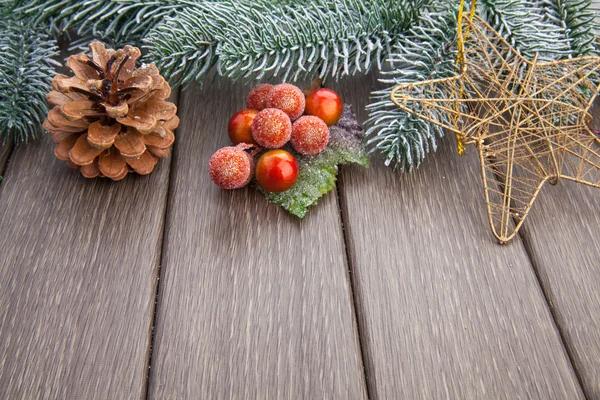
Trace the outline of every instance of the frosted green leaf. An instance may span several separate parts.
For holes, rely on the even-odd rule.
[[[297,217],[302,218],[306,215],[309,207],[314,204],[325,194],[335,188],[335,184],[339,165],[355,163],[365,167],[369,165],[368,155],[365,148],[362,128],[356,119],[350,105],[345,105],[341,119],[338,123],[330,128],[330,141],[325,150],[315,156],[307,156],[295,155],[299,165],[299,173],[297,182],[291,189],[280,193],[273,193],[263,192],[268,200],[278,205]]]

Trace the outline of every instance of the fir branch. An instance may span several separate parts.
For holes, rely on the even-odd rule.
[[[395,35],[407,29],[428,0],[374,0],[332,0],[258,1],[148,0],[144,1],[134,0],[26,0],[18,7],[17,12],[29,16],[37,23],[45,21],[63,29],[76,28],[78,35],[85,38],[89,35],[114,45],[136,44],[143,39],[149,54],[145,59],[157,62],[174,83],[188,83],[202,78],[210,67],[218,62],[220,73],[235,79],[242,77],[248,79],[281,74],[284,80],[306,78],[316,74],[323,78],[327,76],[341,76],[370,70],[375,63],[379,66],[389,53]],[[265,71],[265,64],[273,67]]]
[[[561,28],[563,36],[568,42],[574,57],[590,54],[594,49],[594,45],[595,36],[593,32],[595,13],[592,7],[591,0],[537,0],[538,7],[545,11],[545,19],[551,23]]]
[[[384,72],[381,81],[392,86],[372,93],[373,101],[367,108],[369,112],[367,135],[373,147],[370,151],[382,153],[387,166],[391,164],[404,170],[409,170],[423,161],[428,152],[436,149],[436,138],[443,135],[443,131],[437,127],[400,110],[391,101],[389,97],[392,89],[397,85],[423,80],[452,76],[455,53],[449,46],[454,41],[456,12],[451,6],[444,12],[423,17],[416,27],[396,46],[389,59],[394,65],[393,70]],[[520,0],[480,0],[477,13],[486,20],[526,57],[532,57],[537,53],[540,60],[554,60],[583,54],[591,50],[590,35],[591,22],[589,0],[540,0],[536,1]]]
[[[53,59],[58,53],[55,41],[50,38],[47,33],[50,29],[48,25],[44,24],[36,26],[29,22],[16,21],[4,15],[5,24],[0,30],[0,133],[2,142],[6,142],[9,138],[13,138],[17,143],[25,142],[35,137],[41,131],[40,126],[48,111],[45,98],[51,87],[51,80],[55,73],[52,65],[59,65]]]
[[[564,31],[558,26],[551,22],[547,21],[545,7],[539,6],[533,1],[527,0],[479,0],[478,5],[478,13],[484,19],[514,47],[518,49],[525,57],[532,58],[538,53],[538,59],[549,61],[568,57],[572,54],[570,43],[564,36]]]
[[[395,37],[409,28],[421,9],[423,2],[395,1],[372,1],[367,4],[364,0],[349,0],[345,1],[314,1],[310,6],[300,7],[287,6],[276,9],[270,16],[251,9],[247,20],[237,26],[227,26],[220,49],[219,66],[220,73],[231,78],[261,79],[265,76],[280,76],[283,81],[311,78],[315,76],[324,79],[330,76],[337,78],[342,76],[368,72],[375,63],[379,68],[389,53]]]
[[[197,1],[175,0],[150,0],[146,1],[130,0],[25,0],[15,11],[30,17],[36,24],[44,22],[53,24],[64,30],[75,28],[79,36],[92,36],[121,44],[127,41],[129,44],[139,42],[147,32],[166,16],[177,13],[180,9],[195,4]]]
[[[23,1],[11,0],[20,4],[15,11],[31,18],[35,23],[46,22],[53,24],[63,30],[74,29],[81,38],[89,36],[112,43],[121,48],[124,44],[141,44],[141,40],[159,23],[169,17],[176,17],[182,11],[201,7],[207,3],[216,4],[225,0],[83,0],[27,0]],[[245,3],[252,5],[252,0],[239,0],[233,3]],[[274,7],[285,0],[269,1]],[[293,3],[302,3],[309,0],[292,0]]]
[[[201,2],[181,10],[176,16],[168,17],[148,33],[144,40],[144,47],[147,52],[147,59],[154,61],[163,74],[168,78],[174,86],[181,84],[185,86],[194,81],[201,81],[217,62],[219,55],[218,49],[224,35],[226,27],[239,25],[252,10],[264,13],[270,13],[278,4],[269,0],[253,1],[248,0],[232,2]]]
[[[429,152],[436,150],[436,138],[443,136],[443,131],[438,127],[401,110],[389,99],[394,86],[423,80],[447,77],[455,74],[455,65],[456,51],[452,46],[456,33],[456,18],[454,13],[439,12],[423,16],[418,26],[412,29],[394,47],[393,52],[389,59],[394,68],[389,71],[383,71],[380,81],[390,86],[385,89],[372,92],[372,103],[367,106],[369,117],[366,123],[368,127],[366,133],[369,138],[368,144],[372,145],[371,152],[378,152],[382,154],[386,165],[391,165],[404,171],[409,171],[415,166],[419,166]]]
[[[249,80],[277,76],[285,81],[309,78],[317,75],[322,78],[329,76],[337,77],[370,70],[374,64],[380,65],[389,52],[396,35],[407,29],[421,10],[425,1],[356,0],[344,1],[338,0],[298,1],[280,5],[271,1],[249,1],[206,2],[184,9],[176,15],[168,18],[149,33],[145,41],[148,50],[167,75],[185,83],[200,79],[212,65],[216,63],[220,74],[235,79],[243,78]]]

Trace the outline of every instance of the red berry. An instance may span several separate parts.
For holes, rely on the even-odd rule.
[[[314,155],[320,153],[328,144],[330,133],[326,123],[321,119],[315,116],[303,116],[294,122],[292,130],[291,143],[294,149],[299,153],[305,155]]]
[[[269,84],[260,84],[251,90],[247,98],[246,104],[248,109],[254,109],[260,111],[267,108],[266,103],[267,96],[273,87],[273,85]]]
[[[287,114],[280,110],[272,108],[268,108],[259,112],[255,117],[251,125],[252,135],[255,141],[261,146],[267,148],[277,148],[281,147],[287,143],[291,136],[292,124]]]
[[[255,117],[258,113],[258,111],[251,109],[244,109],[233,115],[228,124],[228,133],[231,141],[235,144],[243,143],[256,144],[252,136],[251,129],[251,125]]]
[[[289,116],[291,120],[295,120],[304,113],[306,97],[298,87],[290,84],[278,84],[267,94],[266,104],[268,108],[276,108],[282,110]]]
[[[218,150],[211,156],[209,163],[209,171],[211,178],[215,184],[225,189],[233,189],[240,188],[248,184],[252,178],[252,174],[254,166],[254,162],[252,158],[244,149],[249,147],[246,145],[224,147]]]
[[[325,88],[321,88],[309,94],[306,100],[306,113],[321,118],[329,126],[331,126],[338,122],[341,117],[343,109],[342,101],[339,95],[332,90]]]
[[[278,149],[269,151],[261,156],[257,163],[256,170],[256,179],[259,185],[265,190],[271,192],[282,192],[291,188],[296,182],[298,175],[298,165],[294,156],[285,150]]]

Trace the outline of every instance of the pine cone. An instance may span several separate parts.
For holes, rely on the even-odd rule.
[[[80,168],[83,175],[89,178],[105,176],[115,180],[120,180],[133,171],[143,175],[151,173],[159,158],[168,156],[174,137],[173,131],[179,124],[175,104],[165,101],[171,94],[171,88],[154,65],[144,65],[136,70],[135,65],[140,55],[139,48],[127,46],[120,50],[107,49],[99,42],[94,42],[89,45],[92,55],[91,59],[83,53],[69,57],[66,65],[75,73],[74,78],[58,74],[53,80],[53,89],[47,96],[47,101],[55,106],[48,114],[43,126],[51,134],[56,146],[55,155],[75,168]]]

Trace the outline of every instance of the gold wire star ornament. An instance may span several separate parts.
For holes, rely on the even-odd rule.
[[[592,119],[589,109],[600,87],[594,81],[600,68],[600,57],[583,57],[551,62],[537,62],[537,55],[531,60],[526,59],[483,20],[472,14],[462,19],[462,10],[458,16],[465,26],[465,37],[459,25],[459,46],[460,74],[452,78],[431,80],[397,86],[391,93],[391,99],[400,108],[456,134],[460,151],[462,144],[474,144],[478,149],[489,221],[494,236],[502,243],[509,241],[519,230],[541,188],[546,181],[555,184],[562,178],[600,188],[600,140],[587,128]]]

